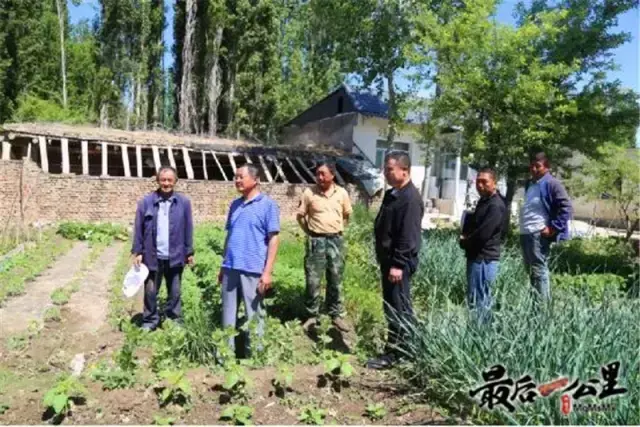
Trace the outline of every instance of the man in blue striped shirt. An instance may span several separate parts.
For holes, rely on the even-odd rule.
[[[222,288],[222,327],[236,326],[238,302],[240,297],[244,302],[247,320],[250,321],[255,317],[257,321],[257,333],[262,336],[264,327],[264,314],[263,299],[265,294],[272,286],[272,273],[279,242],[280,223],[279,218],[279,207],[274,200],[259,191],[259,178],[257,166],[247,164],[237,169],[235,179],[236,189],[243,195],[231,203],[226,224],[227,233],[221,269],[218,278]],[[250,348],[249,337],[245,333],[245,356],[249,356]],[[234,340],[230,339],[229,345],[235,349]]]

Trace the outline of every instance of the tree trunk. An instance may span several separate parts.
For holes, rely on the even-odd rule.
[[[135,108],[135,128],[136,130],[140,129],[140,122],[141,104],[142,100],[141,79],[139,72],[136,79]]]
[[[387,78],[389,99],[388,118],[387,145],[388,149],[392,149],[396,134],[397,118],[396,91],[395,93],[393,70],[387,73],[386,79]]]
[[[108,104],[105,102],[103,102],[100,108],[100,124],[101,128],[107,128],[108,126]]]
[[[61,47],[60,51],[61,57],[61,64],[62,84],[63,106],[66,110],[67,106],[67,96],[66,73],[66,56],[65,52],[64,29],[64,19],[62,7],[61,0],[56,0],[57,13],[59,22],[60,39]]]
[[[196,25],[197,0],[186,0],[186,8],[185,31],[184,41],[182,53],[182,64],[183,68],[180,94],[179,128],[183,132],[190,132],[193,122],[194,95],[193,90],[193,72],[195,57],[195,48],[194,41]]]
[[[208,112],[209,136],[213,137],[217,136],[218,108],[220,100],[221,87],[222,89],[220,74],[221,72],[219,64],[220,54],[220,49],[223,33],[223,29],[220,25],[216,30],[213,42],[213,48],[211,48],[211,54],[208,87]]]
[[[515,194],[517,190],[517,174],[512,171],[507,171],[507,189],[505,197],[506,201],[506,215],[505,224],[511,224],[512,210],[512,202],[514,198]]]

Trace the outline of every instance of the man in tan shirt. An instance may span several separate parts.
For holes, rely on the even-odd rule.
[[[343,332],[348,332],[349,328],[343,319],[344,313],[342,290],[342,280],[344,268],[344,243],[342,234],[352,211],[352,207],[347,191],[334,183],[336,172],[333,163],[323,162],[316,169],[316,185],[305,190],[302,196],[298,210],[297,219],[301,227],[307,235],[305,257],[306,297],[305,303],[309,318],[305,323],[305,329],[316,323],[320,307],[320,285],[322,274],[326,274],[327,284],[326,299],[325,304],[335,326]]]

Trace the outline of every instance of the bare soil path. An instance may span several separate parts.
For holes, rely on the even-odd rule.
[[[96,333],[106,321],[108,312],[109,302],[109,282],[113,270],[117,262],[118,256],[123,247],[123,243],[119,242],[113,244],[106,248],[84,279],[79,291],[73,294],[67,307],[70,319],[74,319],[67,329],[67,333]]]
[[[46,271],[32,283],[29,286],[25,294],[9,300],[0,310],[0,339],[3,339],[27,329],[31,321],[42,319],[43,314],[48,307],[52,306],[51,297],[52,291],[65,285],[81,267],[81,262],[89,253],[89,246],[83,242],[76,242],[72,249],[56,261],[51,268]]]

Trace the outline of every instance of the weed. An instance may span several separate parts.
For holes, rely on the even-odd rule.
[[[57,322],[61,320],[61,312],[59,307],[54,306],[46,309],[43,315],[43,318],[45,322]]]
[[[6,342],[6,346],[8,350],[13,351],[20,351],[26,349],[29,343],[29,335],[22,333],[7,338]]]
[[[386,416],[387,412],[383,403],[376,403],[378,404],[369,403],[365,410],[365,416],[371,420],[374,421],[380,420]]]
[[[186,408],[190,407],[193,392],[192,391],[191,384],[185,376],[185,372],[181,370],[179,371],[161,371],[158,375],[161,381],[154,387],[158,395],[160,406],[163,407],[171,403],[179,405]]]
[[[172,425],[175,423],[176,419],[175,417],[167,416],[167,417],[159,415],[154,415],[153,424],[156,425]]]
[[[51,294],[51,299],[53,303],[54,304],[58,306],[65,305],[69,302],[70,296],[70,295],[67,289],[63,288],[56,288]]]
[[[23,293],[25,288],[25,284],[34,278],[48,267],[57,257],[66,252],[71,248],[71,242],[56,236],[51,233],[45,233],[40,242],[33,247],[27,249],[23,252],[15,255],[3,263],[0,272],[0,302],[4,301],[7,297],[19,295]]]
[[[7,412],[10,408],[10,406],[6,404],[0,403],[0,415],[2,415]]]
[[[94,368],[91,373],[91,378],[95,381],[100,381],[103,385],[103,389],[108,390],[132,388],[136,381],[135,373],[130,371],[124,370],[120,366],[114,367],[109,366],[105,363],[101,363]]]
[[[80,383],[78,379],[72,376],[65,375],[59,378],[55,385],[45,393],[43,400],[44,407],[53,412],[53,420],[57,423],[61,421],[71,410],[73,404],[82,402],[87,392],[86,388]]]
[[[323,425],[326,417],[326,410],[317,408],[315,405],[309,405],[303,408],[298,418],[299,421],[305,424],[312,425]]]
[[[228,407],[223,411],[221,415],[220,420],[227,421],[231,421],[235,425],[246,425],[250,424],[254,413],[254,409],[248,406],[240,405],[236,404]]]

